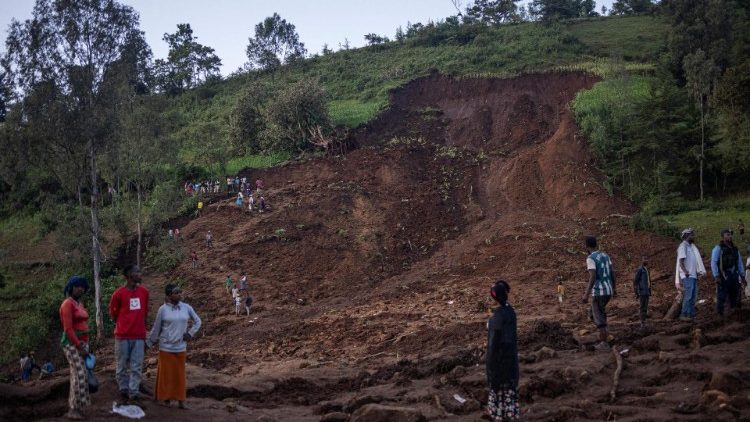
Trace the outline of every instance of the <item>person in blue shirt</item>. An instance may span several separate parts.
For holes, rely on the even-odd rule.
[[[722,240],[713,248],[711,256],[711,266],[712,274],[717,286],[716,310],[719,316],[724,316],[724,310],[728,298],[730,310],[739,309],[741,300],[741,281],[745,274],[745,269],[742,261],[742,257],[738,249],[733,243],[733,233],[731,229],[726,228],[721,231]]]

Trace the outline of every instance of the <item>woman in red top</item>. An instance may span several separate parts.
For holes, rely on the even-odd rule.
[[[91,404],[87,375],[84,359],[88,352],[88,314],[81,301],[83,294],[87,292],[89,286],[86,278],[78,276],[72,276],[65,287],[64,291],[66,298],[61,305],[59,311],[63,331],[61,342],[65,356],[68,361],[70,368],[69,410],[65,417],[69,419],[79,420],[83,419],[82,408]]]

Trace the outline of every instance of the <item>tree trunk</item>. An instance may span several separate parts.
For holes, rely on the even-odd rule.
[[[96,324],[97,341],[103,341],[103,317],[101,307],[101,302],[100,257],[99,226],[97,208],[98,199],[97,178],[96,159],[95,155],[96,153],[93,138],[89,142],[90,166],[91,188],[91,215],[92,225],[91,229],[92,239],[92,254],[94,283],[95,303],[96,314],[95,318]]]
[[[137,194],[137,236],[136,259],[136,264],[140,269],[141,265],[140,259],[141,261],[142,229],[142,201],[141,186],[140,182],[136,184]]]
[[[704,164],[705,142],[704,119],[704,106],[702,100],[700,105],[700,109],[701,137],[701,143],[700,166],[700,201],[703,202],[704,200]]]

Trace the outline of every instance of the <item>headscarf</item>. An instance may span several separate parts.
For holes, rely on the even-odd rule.
[[[694,233],[694,230],[691,228],[685,228],[681,233],[681,239],[685,240],[687,236]]]
[[[498,280],[490,289],[490,294],[499,304],[504,305],[507,301],[508,297],[508,293],[510,290],[510,286],[506,281],[502,280]]]
[[[88,281],[85,277],[74,275],[68,281],[64,289],[64,296],[69,296],[71,292],[73,287],[79,286],[84,288],[84,293],[89,290],[89,285]]]

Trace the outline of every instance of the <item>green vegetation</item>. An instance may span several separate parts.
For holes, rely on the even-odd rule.
[[[740,219],[747,224],[750,219],[750,199],[742,197],[710,201],[699,209],[690,210],[673,214],[664,215],[664,219],[680,230],[689,227],[696,229],[696,242],[704,253],[710,252],[711,248],[720,240],[720,231],[724,228],[729,228],[735,231],[734,239],[735,243],[745,255],[747,246],[750,245],[750,234],[746,231],[744,242],[737,231],[737,225]]]

